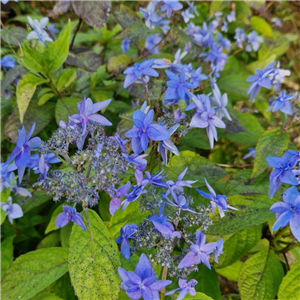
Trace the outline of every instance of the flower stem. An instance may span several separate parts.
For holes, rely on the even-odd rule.
[[[163,268],[162,276],[162,280],[166,280],[167,276],[167,274],[168,268],[166,267]],[[162,289],[161,290],[161,298],[159,299],[164,300],[164,295],[166,292],[165,288],[164,288]]]

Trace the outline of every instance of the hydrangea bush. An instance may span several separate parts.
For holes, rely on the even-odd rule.
[[[1,257],[2,299],[85,299],[204,300],[238,299],[247,300],[296,299],[299,292],[300,246],[300,120],[298,46],[299,13],[295,12],[298,3],[230,2],[192,2],[175,0],[142,2],[68,1],[29,3],[3,1],[1,77],[2,108],[1,217],[2,230]]]

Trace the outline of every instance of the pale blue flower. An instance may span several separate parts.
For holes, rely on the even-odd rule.
[[[8,202],[7,203],[3,202],[1,202],[1,206],[5,214],[8,218],[10,223],[12,224],[14,219],[15,219],[19,218],[23,216],[23,212],[22,209],[19,204],[13,203],[12,202],[12,197],[9,196],[8,198]]]

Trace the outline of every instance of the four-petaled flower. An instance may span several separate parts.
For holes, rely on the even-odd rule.
[[[181,9],[182,9],[183,5],[178,1],[174,0],[170,1],[163,1],[164,3],[163,7],[162,5],[161,12],[162,12],[166,11],[167,17],[170,18],[172,13],[172,11],[177,11]]]
[[[76,211],[75,207],[72,207],[67,205],[63,205],[63,208],[64,212],[59,214],[56,219],[55,221],[55,225],[57,228],[61,228],[67,225],[70,221],[73,222],[79,226],[84,230],[82,231],[86,231],[86,227],[83,221],[83,216],[79,213]]]
[[[290,224],[290,228],[292,232],[296,239],[300,242],[300,194],[297,188],[293,186],[286,190],[283,195],[283,202],[277,202],[271,206],[270,211],[276,213],[276,217],[277,219],[273,226],[272,230],[274,231],[281,227],[284,227]]]
[[[51,41],[53,41],[49,36],[47,32],[46,32],[44,28],[45,28],[49,20],[49,18],[47,17],[43,18],[39,21],[35,19],[36,20],[32,20],[28,15],[27,19],[30,26],[33,30],[27,35],[27,39],[38,39],[41,44],[44,45],[45,45],[45,41],[53,42]]]
[[[155,13],[155,4],[152,2],[151,1],[148,5],[146,10],[142,8],[139,9],[145,19],[145,23],[148,28],[153,29],[154,29],[154,25],[158,25],[155,23],[157,23],[163,18],[159,16]]]
[[[176,300],[182,300],[187,294],[188,292],[191,296],[195,296],[196,294],[195,285],[199,284],[198,283],[195,279],[192,279],[188,281],[185,279],[179,279],[178,283],[179,287],[179,288],[176,289],[166,293],[165,295],[172,295],[172,294],[180,292]]]
[[[270,166],[275,169],[271,172],[270,176],[269,187],[269,195],[270,199],[271,199],[279,187],[281,183],[284,183],[294,185],[298,185],[298,182],[292,170],[295,166],[296,162],[293,155],[291,153],[287,152],[281,157],[267,157],[267,161],[269,165]]]
[[[22,209],[19,204],[13,203],[12,202],[12,197],[9,196],[8,198],[8,202],[7,203],[3,202],[1,202],[1,206],[3,210],[4,210],[6,214],[5,214],[8,218],[10,223],[12,224],[13,223],[13,219],[15,219],[19,218],[23,216],[23,212]]]
[[[123,229],[121,226],[120,232],[120,236],[116,239],[116,244],[121,243],[121,253],[123,254],[124,258],[128,260],[130,257],[130,251],[129,238],[133,238],[134,233],[135,233],[138,228],[139,227],[135,224],[131,224],[131,225],[126,224]]]
[[[143,151],[146,152],[148,147],[149,138],[154,141],[158,141],[169,140],[170,136],[169,132],[162,126],[158,124],[151,124],[154,116],[154,110],[152,109],[146,114],[142,112],[143,111],[138,110],[133,113],[133,117],[134,127],[127,132],[126,131],[125,137],[132,138],[131,143],[134,153],[139,154]]]
[[[228,211],[228,209],[237,210],[237,209],[229,205],[228,204],[225,195],[216,195],[215,191],[213,189],[209,184],[205,177],[205,182],[208,189],[210,193],[208,194],[198,189],[196,189],[199,194],[206,198],[212,200],[210,201],[212,208],[212,213],[214,214],[216,206],[217,207],[221,218],[223,218],[225,216],[224,211]]]
[[[118,270],[120,276],[123,282],[121,284],[121,289],[125,290],[127,295],[131,299],[140,299],[142,296],[144,300],[150,300],[159,299],[159,291],[168,285],[172,283],[170,280],[157,280],[157,276],[152,268],[151,264],[149,260],[145,254],[142,254],[136,267],[134,273],[123,269],[119,267]]]
[[[162,174],[164,170],[163,170],[158,173],[154,175],[150,174],[147,170],[145,173],[145,177],[142,181],[141,185],[145,186],[149,183],[152,185],[165,188],[169,188],[168,187],[167,183],[161,180],[162,179],[169,175],[160,175]]]
[[[226,93],[221,96],[221,93],[216,83],[213,86],[213,94],[212,101],[215,106],[214,108],[216,112],[216,116],[222,119],[224,116],[230,121],[232,120],[226,108],[228,101],[227,95]]]
[[[293,110],[292,106],[289,100],[290,100],[295,96],[293,95],[287,95],[285,91],[286,90],[282,90],[278,96],[271,104],[267,109],[266,111],[272,110],[274,112],[278,110],[282,111],[284,113],[288,114],[292,114]]]
[[[17,166],[18,170],[18,179],[19,183],[21,183],[28,161],[29,163],[31,149],[32,150],[41,146],[41,140],[39,137],[35,137],[31,139],[30,139],[33,133],[35,127],[35,123],[34,122],[26,137],[25,127],[23,126],[21,130],[18,130],[18,137],[15,148],[12,152],[10,156],[5,164],[9,164],[11,161],[15,159],[15,165]]]

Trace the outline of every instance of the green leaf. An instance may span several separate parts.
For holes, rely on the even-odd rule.
[[[73,223],[70,222],[70,223],[65,226],[62,229],[61,227],[60,234],[60,238],[62,247],[67,248],[69,247],[69,239],[72,229]]]
[[[84,19],[89,26],[97,28],[102,28],[104,25],[108,20],[109,13],[110,11],[111,5],[110,1],[90,1],[86,2],[82,1],[76,1],[72,1],[73,8],[75,12],[80,18]]]
[[[43,291],[39,293],[32,298],[30,299],[33,300],[65,300],[63,299],[62,298],[58,296],[49,289],[51,288],[48,288]]]
[[[79,299],[83,300],[87,299],[92,300],[105,299],[109,299],[113,300],[118,298],[120,279],[118,275],[117,268],[121,265],[118,248],[114,240],[96,212],[89,210],[87,212],[89,218],[90,232],[87,225],[87,232],[83,232],[79,226],[73,226],[69,242],[69,270],[72,284]]]
[[[274,34],[273,38],[270,38],[266,37],[264,42],[258,52],[258,56],[259,60],[264,60],[271,56],[275,54],[277,59],[281,56],[286,53],[286,52],[289,48],[290,44],[289,40],[282,34],[278,32],[274,32]]]
[[[68,117],[74,114],[78,113],[77,104],[81,99],[73,97],[72,98],[68,97],[64,97],[64,98],[59,99],[56,104],[55,111],[55,118],[58,125],[61,120],[64,121],[66,124],[68,121]]]
[[[123,54],[119,54],[110,58],[107,63],[107,72],[116,75],[120,74],[126,67],[130,64],[131,60],[127,55]]]
[[[116,22],[124,29],[125,29],[141,21],[141,20],[132,9],[128,7],[121,4],[119,8],[114,8],[114,11],[113,9],[112,14]]]
[[[216,213],[213,220],[213,225],[208,230],[208,234],[215,235],[225,235],[235,233],[240,231],[246,228],[262,224],[267,221],[274,219],[274,214],[269,211],[270,207],[274,203],[269,197],[265,195],[249,195],[245,196],[239,195],[235,196],[231,196],[227,198],[229,204],[239,210],[235,211],[231,210],[225,213],[225,217],[219,218]]]
[[[77,75],[76,70],[72,69],[65,69],[60,75],[59,80],[58,78],[57,88],[60,93],[62,91],[71,85],[76,79]]]
[[[130,224],[134,223],[138,225],[149,215],[149,212],[145,211],[141,213],[139,207],[139,203],[135,201],[135,202],[130,203],[130,204],[123,212],[121,208],[117,211],[115,213],[111,218],[110,222],[109,231],[114,238],[116,235],[120,233],[120,228],[125,226],[125,224]]]
[[[193,152],[189,151],[182,151],[179,156],[173,156],[165,169],[165,171],[168,175],[169,173],[168,180],[176,181],[179,175],[183,172],[185,168],[189,168],[188,169],[185,176],[185,180],[198,180],[198,182],[194,183],[193,188],[198,187],[205,186],[204,178],[206,178],[208,182],[213,182],[225,176],[227,173],[225,170],[217,166],[211,161]]]
[[[219,268],[223,268],[230,265],[236,261],[241,257],[246,254],[249,250],[255,246],[261,237],[261,232],[262,228],[260,224],[259,226],[255,226],[247,228],[235,234],[228,236],[224,236],[224,247],[223,254],[219,258],[219,262],[215,265]]]
[[[280,261],[277,257],[273,251],[267,248],[251,257],[246,261],[241,269],[238,282],[239,289],[241,296],[241,300],[272,300],[276,295],[281,281],[284,275],[283,268]]]
[[[43,57],[43,67],[45,71],[49,74],[54,72],[62,66],[62,65],[66,60],[68,56],[69,52],[69,44],[71,28],[71,22],[69,21],[67,25],[64,29],[60,34],[59,38],[54,42],[48,42]]]
[[[185,136],[181,139],[180,140],[179,151],[188,150],[189,147],[210,150],[210,145],[205,131],[198,128],[191,128]]]
[[[48,93],[44,94],[40,99],[39,97],[38,104],[39,105],[41,105],[39,106],[43,105],[49,100],[55,96],[55,94],[51,92],[52,93]]]
[[[13,27],[9,29],[1,29],[1,39],[6,43],[12,46],[19,46],[24,42],[22,41],[26,40],[27,33],[25,29],[21,27]]]
[[[38,245],[37,248],[38,249],[46,248],[57,247],[60,245],[60,233],[58,232],[54,232],[50,234],[43,239],[41,241]]]
[[[27,73],[27,70],[22,66],[18,65],[13,68],[9,69],[5,74],[1,82],[1,94],[3,94],[6,88],[12,83],[20,76],[22,76]]]
[[[140,39],[148,37],[158,33],[162,33],[162,30],[158,27],[156,25],[154,29],[149,29],[145,24],[140,21],[140,22],[135,23],[126,29],[115,38],[118,39],[133,39],[137,38]]]
[[[279,288],[278,296],[278,300],[288,300],[292,299],[298,295],[300,295],[300,261],[297,261],[288,272],[284,278],[283,279],[281,284]]]
[[[26,68],[33,72],[39,73],[39,72],[43,73],[44,71],[43,54],[38,51],[34,49],[29,46],[30,41],[26,41],[23,45],[22,49],[23,51],[23,62]]]
[[[256,146],[256,153],[253,170],[250,178],[256,177],[260,174],[265,171],[265,169],[269,166],[266,159],[269,156],[282,156],[287,149],[288,149],[288,145],[290,141],[290,137],[288,133],[283,133],[278,129],[271,130],[263,132],[261,135]]]
[[[15,235],[11,235],[3,239],[2,237],[1,240],[1,279],[2,279],[7,269],[9,268],[13,261],[14,256],[13,253],[13,241],[15,237]]]
[[[164,81],[162,80],[150,80],[147,85],[148,86],[148,90],[149,98],[153,100],[157,100],[160,95],[162,90],[164,86]],[[127,89],[129,92],[131,94],[138,98],[145,99],[146,99],[146,96],[144,86],[141,84],[132,83]]]
[[[219,300],[221,299],[221,295],[218,277],[216,272],[214,268],[210,269],[208,269],[203,263],[199,265],[198,266],[199,271],[197,272],[193,272],[188,276],[188,280],[193,279],[197,279],[198,283],[195,287],[196,291],[199,292],[203,293],[209,296],[213,299],[215,300]]]
[[[243,264],[243,262],[239,260],[237,260],[237,261],[229,266],[228,266],[224,268],[216,269],[216,272],[220,275],[228,279],[229,280],[237,282],[238,280],[239,273],[241,268]]]
[[[61,277],[56,281],[55,281],[51,287],[51,291],[55,293],[57,295],[65,300],[78,300],[78,299],[75,295],[75,293],[73,287],[72,287],[70,278],[69,273],[67,273]],[[68,226],[68,225],[64,227],[64,228]]]
[[[45,233],[46,234],[47,234],[52,231],[60,229],[55,226],[55,221],[57,217],[60,213],[63,213],[63,207],[62,209],[63,204],[62,204],[58,206],[53,212],[50,220],[46,228]]]
[[[197,292],[195,296],[192,296],[188,294],[184,299],[187,300],[212,300],[214,299],[202,293],[198,292]]]
[[[6,272],[2,284],[2,300],[18,299],[28,300],[51,284],[67,272],[67,257],[68,253],[67,249],[61,248],[47,248],[29,252],[17,258]]]
[[[44,79],[36,76],[32,74],[25,74],[18,82],[16,94],[17,98],[17,104],[20,116],[20,120],[22,124],[24,120],[24,116],[29,105],[30,101],[33,96],[37,86],[47,82],[49,81],[48,79]]]
[[[250,23],[254,30],[260,33],[264,36],[272,37],[273,35],[272,29],[268,22],[264,19],[260,17],[256,16],[253,16],[250,21]]]

